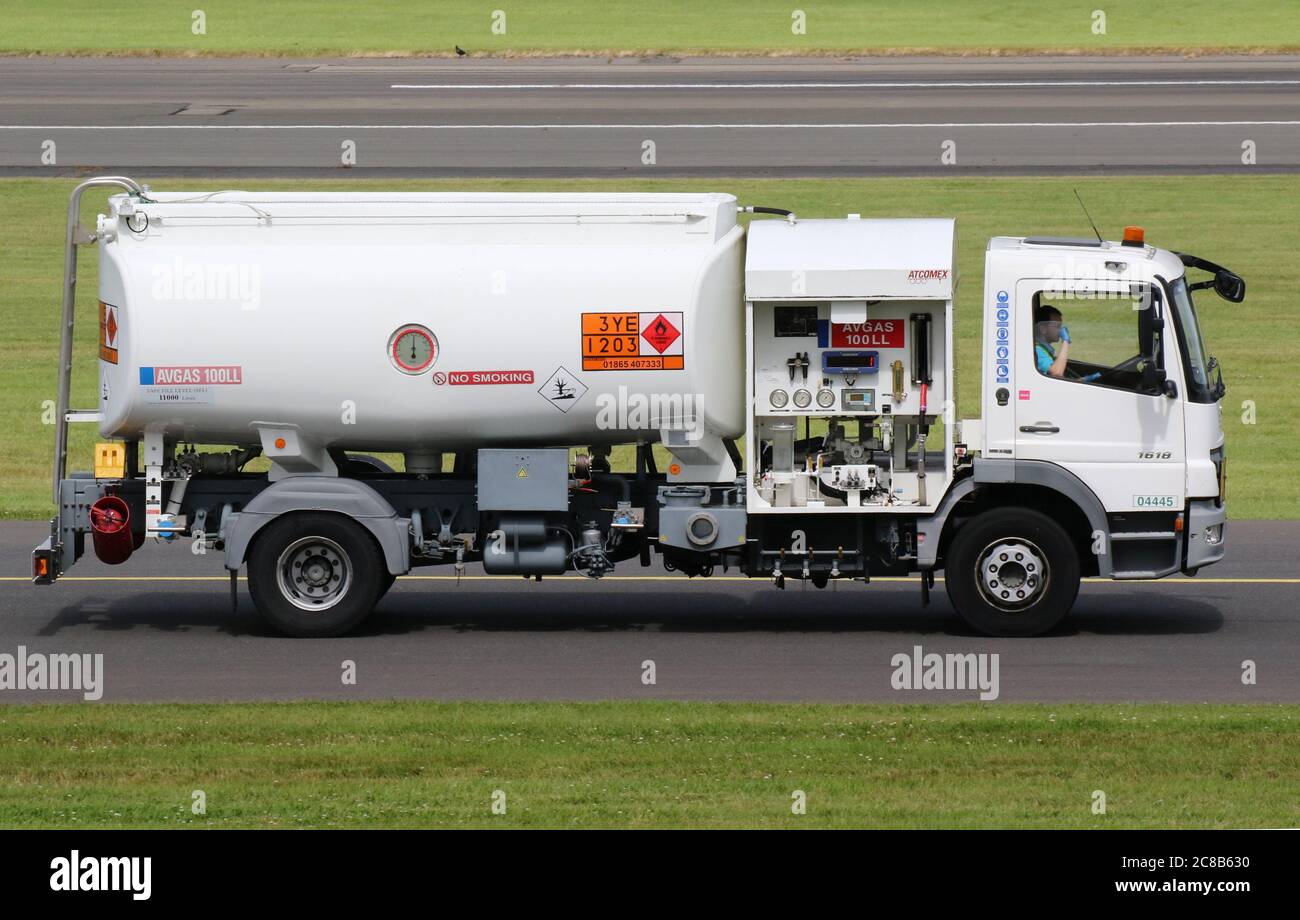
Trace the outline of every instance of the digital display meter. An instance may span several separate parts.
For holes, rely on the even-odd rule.
[[[875,389],[843,389],[841,393],[842,410],[849,412],[872,412],[875,408]]]
[[[878,371],[878,351],[845,351],[833,350],[822,352],[822,368],[824,373],[850,375],[873,374]]]

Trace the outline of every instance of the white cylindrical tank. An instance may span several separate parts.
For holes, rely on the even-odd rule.
[[[144,203],[116,195],[100,224],[100,430],[106,437],[137,438],[148,428],[197,443],[256,444],[258,427],[292,427],[330,447],[391,451],[466,449],[494,445],[586,445],[658,439],[660,426],[673,419],[730,438],[743,431],[742,230],[736,225],[734,197],[721,194],[222,193],[152,193]]]

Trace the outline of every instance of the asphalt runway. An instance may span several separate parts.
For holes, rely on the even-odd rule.
[[[925,609],[915,580],[841,584],[826,590],[718,575],[706,581],[623,563],[615,575],[596,583],[575,575],[530,583],[518,578],[487,578],[474,566],[459,584],[449,569],[424,569],[399,581],[357,636],[325,640],[285,639],[272,634],[261,623],[241,582],[239,610],[233,614],[221,560],[193,556],[188,546],[145,546],[123,566],[106,567],[89,555],[55,586],[35,587],[28,580],[30,550],[47,532],[42,522],[0,522],[0,653],[101,653],[105,700],[369,699],[390,698],[569,700],[630,699],[934,702],[975,701],[976,691],[904,691],[890,686],[897,653],[998,653],[1000,701],[1141,701],[1300,702],[1300,570],[1295,561],[1300,522],[1231,522],[1228,559],[1195,577],[1140,583],[1086,582],[1072,618],[1055,634],[1033,639],[992,639],[974,635],[955,617],[940,583]],[[0,703],[81,700],[78,692],[0,690]],[[357,684],[342,684],[343,662],[355,661]],[[1241,683],[1246,660],[1255,662],[1257,684]],[[645,661],[654,661],[656,683],[641,683]]]
[[[345,60],[85,58],[0,58],[0,175],[44,175],[102,171],[165,170],[171,174],[292,175],[827,175],[1163,172],[1276,172],[1300,169],[1300,57],[1261,56],[1237,58],[629,59],[367,59]],[[355,166],[344,169],[343,149],[355,145]],[[1250,144],[1255,162],[1243,164],[1243,145]]]

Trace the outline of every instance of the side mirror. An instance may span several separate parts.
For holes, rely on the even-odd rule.
[[[1224,299],[1233,303],[1239,303],[1244,300],[1246,287],[1244,279],[1237,275],[1225,269],[1220,269],[1214,275],[1214,287],[1217,294]]]

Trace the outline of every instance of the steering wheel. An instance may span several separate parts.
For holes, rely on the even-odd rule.
[[[1138,354],[1114,367],[1113,370],[1122,371],[1139,371],[1146,360],[1146,355]]]

